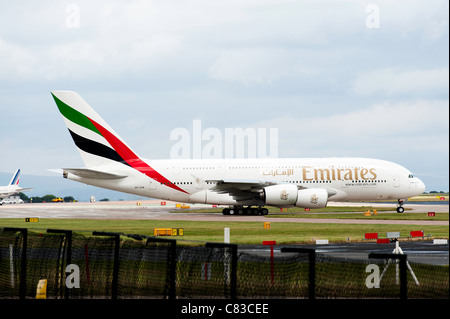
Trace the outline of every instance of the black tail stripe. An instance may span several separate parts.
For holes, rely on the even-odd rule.
[[[122,163],[129,166],[129,164],[113,149],[98,142],[87,139],[75,133],[69,129],[69,131],[77,147],[85,152],[102,157],[115,161]]]

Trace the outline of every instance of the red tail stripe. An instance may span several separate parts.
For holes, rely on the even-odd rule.
[[[122,142],[116,137],[112,134],[106,129],[95,121],[89,118],[92,123],[106,140],[129,165],[137,170],[142,173],[158,182],[163,183],[168,186],[174,189],[183,192],[188,193],[171,182],[143,161],[131,150]]]

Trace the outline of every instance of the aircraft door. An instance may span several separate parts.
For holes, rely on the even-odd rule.
[[[195,185],[196,189],[203,189],[204,183],[204,182],[201,178],[197,177],[195,179]]]
[[[393,178],[393,186],[396,187],[400,187],[400,178],[397,176]]]
[[[149,181],[150,179],[149,184],[149,189],[152,190],[157,190],[157,187],[158,181],[150,178]]]

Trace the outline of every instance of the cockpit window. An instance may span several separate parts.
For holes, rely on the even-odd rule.
[[[408,177],[409,178],[414,178],[413,174],[409,174]]]

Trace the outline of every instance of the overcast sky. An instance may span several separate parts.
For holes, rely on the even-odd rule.
[[[244,0],[124,1],[3,1],[0,15],[0,172],[11,172],[20,167],[25,175],[51,175],[48,168],[79,167],[83,164],[51,96],[50,90],[75,90],[144,158],[168,159],[176,141],[170,139],[171,132],[180,127],[192,132],[194,120],[201,120],[202,130],[214,128],[225,134],[225,128],[278,129],[278,157],[370,157],[394,161],[408,168],[425,182],[428,190],[449,190],[449,4],[447,0],[417,1],[335,1]]]

